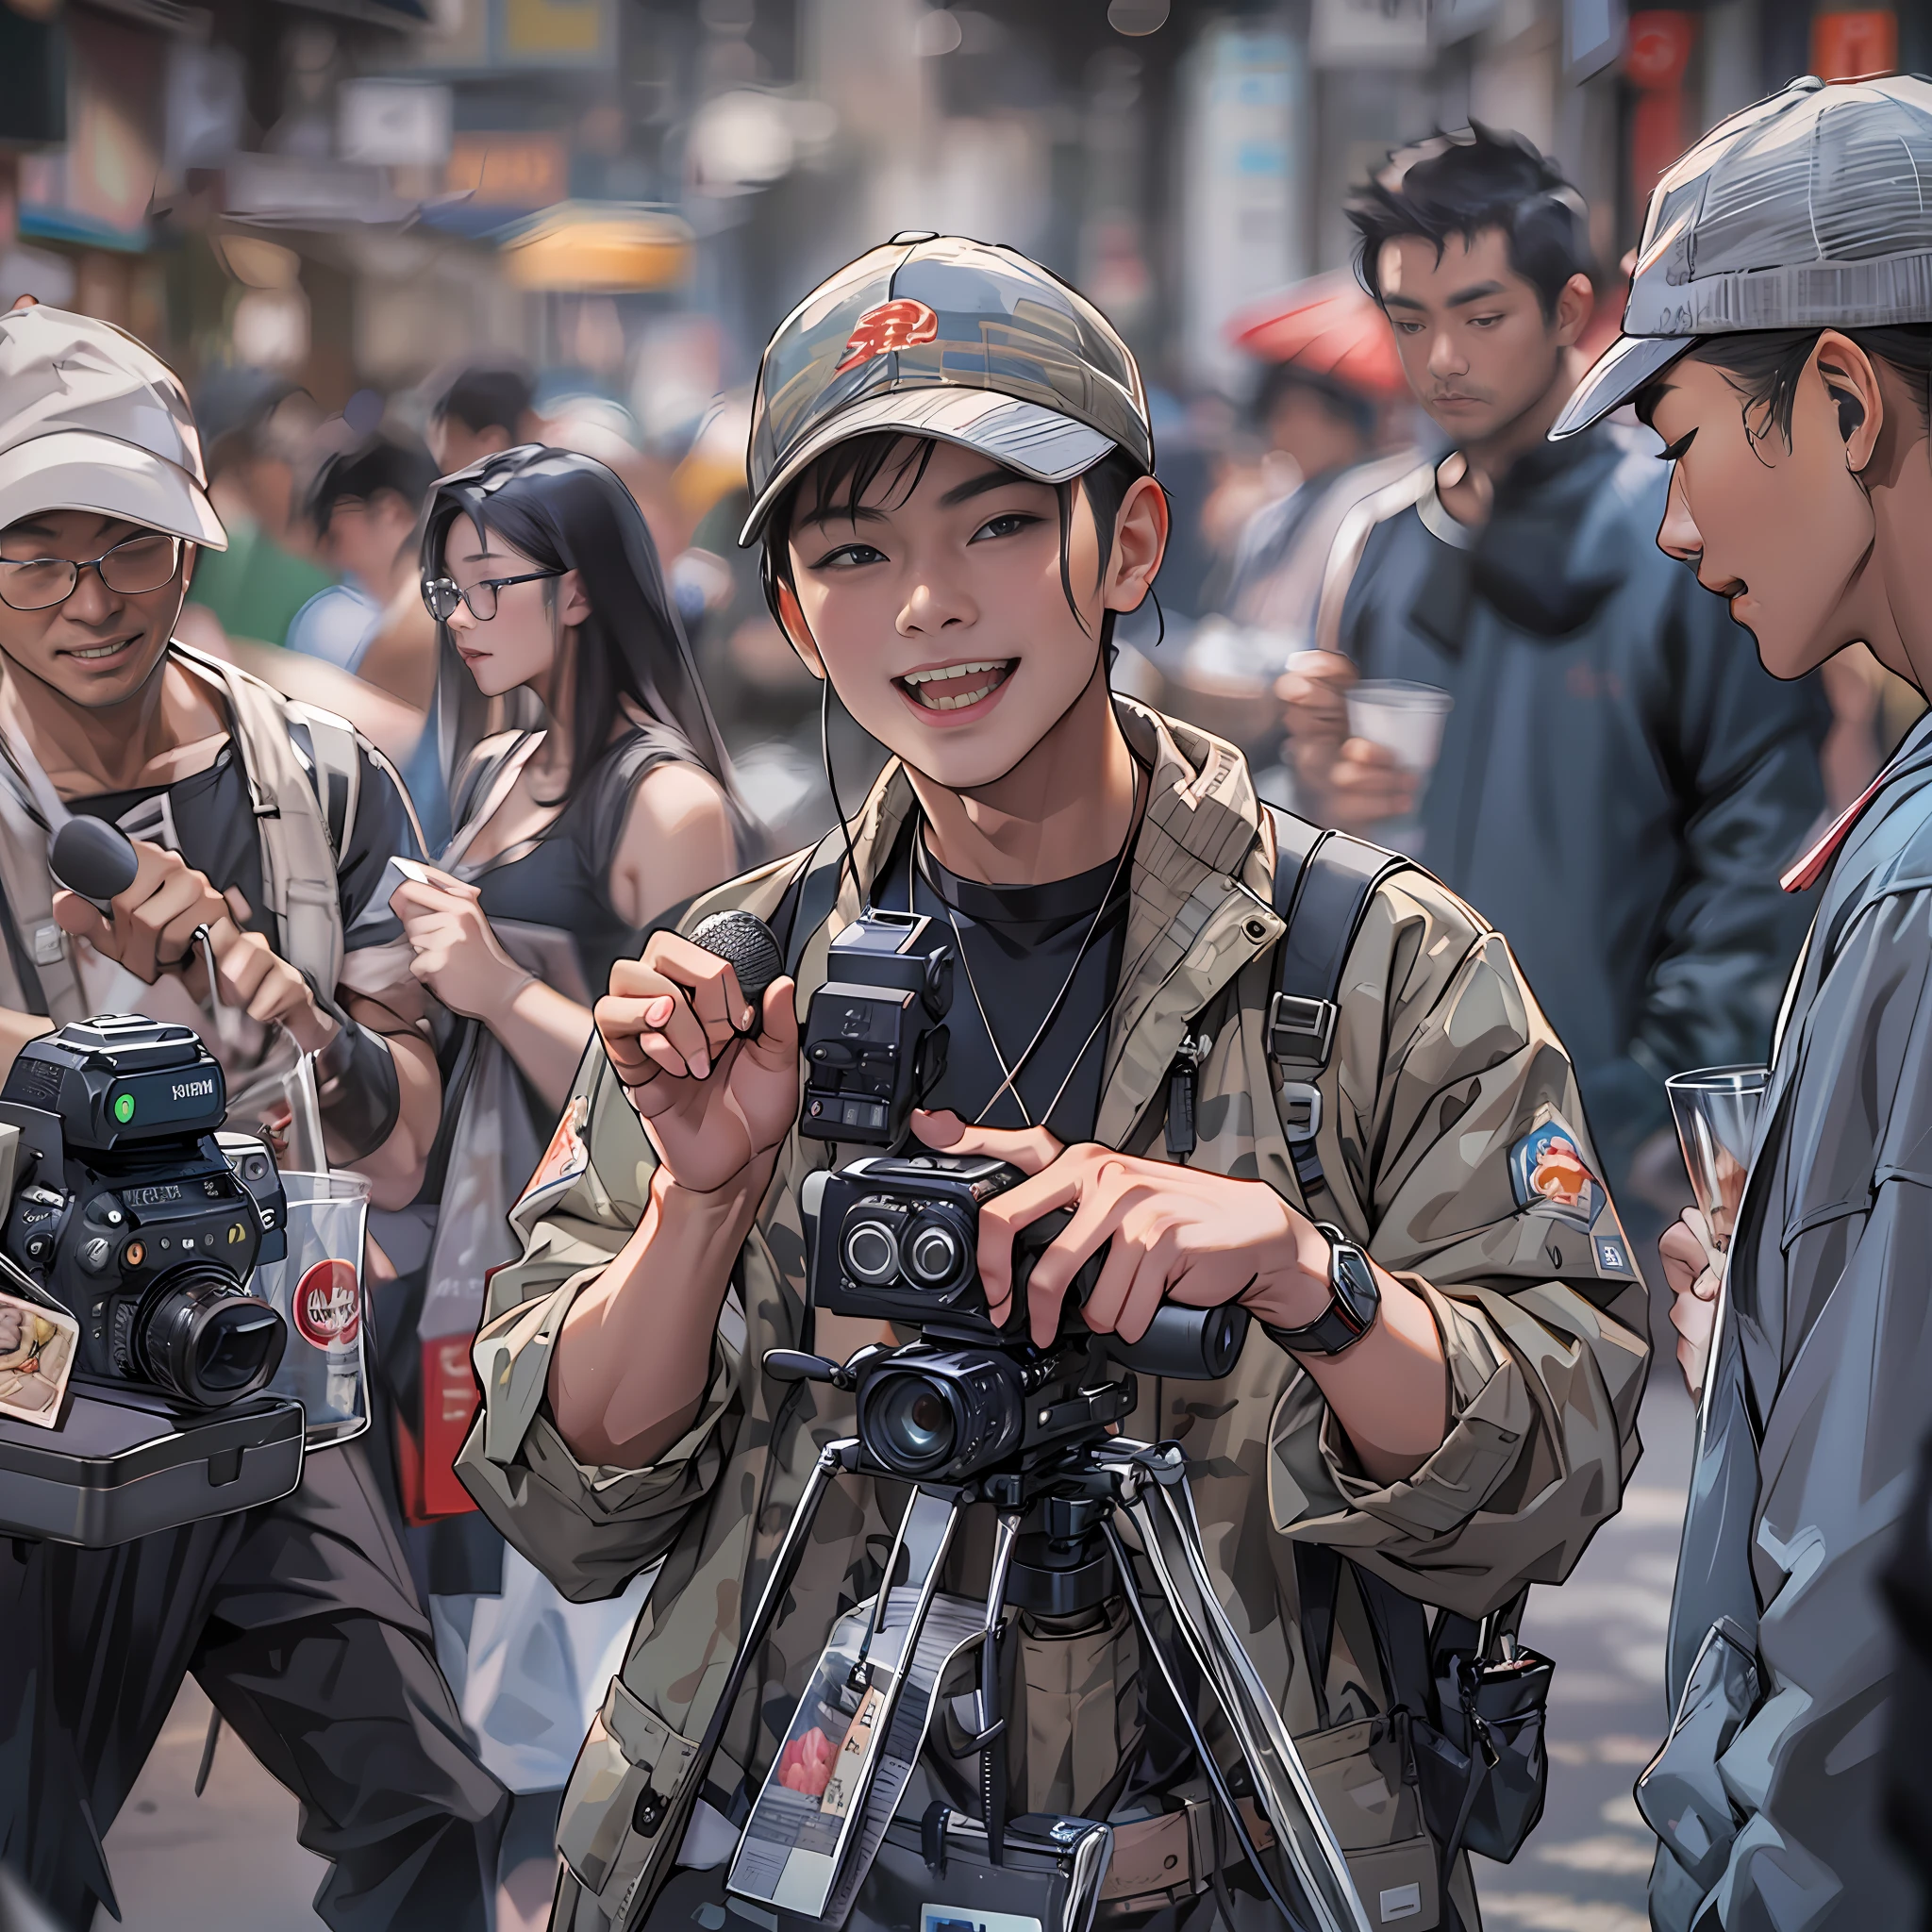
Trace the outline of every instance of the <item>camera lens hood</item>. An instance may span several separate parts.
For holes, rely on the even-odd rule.
[[[137,1317],[133,1340],[135,1357],[151,1381],[180,1399],[200,1407],[219,1407],[258,1392],[275,1374],[287,1342],[287,1325],[278,1310],[245,1291],[233,1274],[212,1261],[196,1260],[171,1270],[155,1282]]]

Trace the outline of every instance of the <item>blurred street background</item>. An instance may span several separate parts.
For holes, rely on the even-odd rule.
[[[1520,132],[1555,158],[1586,198],[1600,307],[1587,350],[1614,332],[1626,258],[1657,174],[1712,123],[1794,76],[1932,67],[1932,8],[1757,0],[1633,10],[1607,0],[0,0],[0,307],[25,293],[124,325],[173,361],[194,393],[231,550],[197,576],[186,636],[350,715],[401,762],[417,741],[423,698],[290,628],[318,592],[347,579],[372,608],[413,597],[302,512],[321,464],[378,432],[413,445],[455,367],[500,362],[529,380],[521,433],[593,454],[624,475],[652,525],[752,805],[781,850],[828,824],[813,689],[765,613],[754,571],[736,550],[751,382],[761,344],[795,298],[832,268],[897,229],[930,228],[1014,243],[1073,280],[1114,318],[1142,358],[1175,525],[1160,603],[1124,628],[1120,683],[1243,741],[1256,730],[1249,684],[1216,685],[1210,642],[1243,526],[1302,479],[1265,421],[1266,306],[1280,290],[1351,263],[1343,197],[1394,145],[1475,120]],[[1525,1635],[1557,1657],[1549,1815],[1513,1866],[1480,1870],[1488,1922],[1543,1932],[1641,1932],[1650,1846],[1628,1792],[1664,1727],[1660,1660],[1692,1420],[1667,1347],[1655,1367],[1636,1483],[1566,1588],[1534,1592]],[[192,1683],[107,1846],[128,1932],[263,1932],[307,1926],[322,1865],[296,1845],[294,1806],[227,1734],[197,1799],[208,1707]],[[1403,394],[1374,426],[1378,446],[1433,445]],[[1668,1142],[1650,1177],[1658,1218],[1684,1191]]]

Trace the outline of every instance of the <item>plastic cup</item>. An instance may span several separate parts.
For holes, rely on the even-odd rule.
[[[1401,766],[1419,776],[1425,776],[1432,769],[1439,754],[1445,722],[1454,703],[1450,693],[1437,688],[1403,680],[1366,680],[1348,688],[1346,698],[1350,734],[1389,749]]]
[[[286,1172],[280,1175],[288,1202],[288,1258],[258,1268],[253,1291],[281,1312],[290,1331],[282,1361],[267,1391],[301,1402],[307,1416],[306,1446],[310,1450],[335,1445],[358,1436],[369,1426],[364,1350],[363,1259],[369,1182],[358,1174]]]
[[[1692,1071],[1671,1076],[1665,1081],[1694,1199],[1707,1221],[1716,1248],[1729,1248],[1749,1167],[1769,1070],[1761,1066],[1729,1066]]]

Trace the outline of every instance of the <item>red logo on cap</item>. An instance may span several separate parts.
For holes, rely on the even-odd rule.
[[[308,1342],[319,1348],[344,1347],[354,1342],[358,1332],[360,1311],[356,1267],[346,1259],[327,1259],[315,1263],[302,1274],[291,1302],[295,1326]]]
[[[903,298],[882,304],[864,312],[858,319],[834,374],[839,374],[880,355],[934,341],[938,332],[938,319],[934,311],[917,300]]]

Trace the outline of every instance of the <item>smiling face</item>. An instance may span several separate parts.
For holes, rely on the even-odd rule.
[[[908,440],[895,449],[851,513],[842,503],[821,521],[809,485],[799,492],[789,541],[794,642],[815,669],[823,668],[855,720],[916,771],[957,792],[990,786],[1016,768],[1097,678],[1104,612],[1137,608],[1158,566],[1166,533],[1165,502],[1150,478],[1136,479],[1121,507],[1106,569],[1087,492],[1075,489],[1065,567],[1078,614],[1063,586],[1058,493],[967,449],[938,441],[921,471],[919,444]]]
[[[558,662],[559,633],[582,623],[591,610],[575,571],[530,581],[500,585],[495,591],[495,615],[480,621],[463,601],[446,622],[454,643],[483,694],[494,697],[525,685],[547,694]],[[442,571],[464,591],[493,580],[531,576],[546,568],[493,533],[482,534],[468,514],[459,514],[451,524],[443,543]]]
[[[1766,668],[1780,678],[1799,677],[1862,634],[1856,592],[1873,548],[1873,507],[1856,474],[1869,455],[1869,426],[1861,423],[1849,448],[1829,382],[1835,336],[1826,331],[1794,385],[1789,441],[1767,403],[1752,402],[1724,371],[1689,355],[1641,400],[1674,467],[1666,512],[1657,539],[1660,548],[1695,568],[1700,585],[1728,600],[1733,619],[1752,632]]]
[[[1451,235],[1441,248],[1421,234],[1385,242],[1376,262],[1376,278],[1410,388],[1425,410],[1460,448],[1481,443],[1500,434],[1547,395],[1590,313],[1589,283],[1575,275],[1560,293],[1554,316],[1546,316],[1535,286],[1512,268],[1503,230],[1489,227],[1470,239]]]
[[[185,594],[188,568],[184,562],[156,588],[130,593],[108,587],[97,567],[82,571],[70,595],[51,608],[23,611],[0,601],[0,650],[13,665],[76,705],[92,709],[116,706],[141,690],[163,658]],[[141,561],[150,542],[166,569],[165,539],[134,523],[82,510],[59,509],[38,512],[0,531],[0,560],[16,565],[56,558],[82,563],[124,544],[123,563]],[[143,581],[155,572],[110,568],[125,581]],[[192,546],[180,545],[180,557],[192,557]]]

